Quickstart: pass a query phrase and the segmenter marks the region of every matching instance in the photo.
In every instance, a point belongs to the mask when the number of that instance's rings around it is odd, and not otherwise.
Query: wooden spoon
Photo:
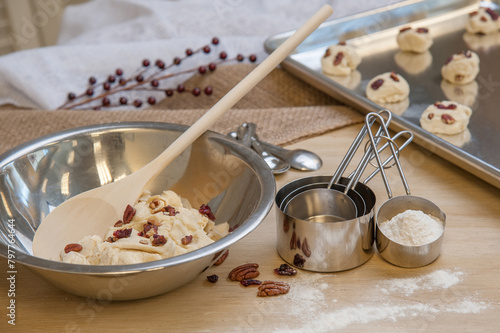
[[[156,158],[145,166],[121,180],[82,193],[69,199],[58,206],[42,221],[35,234],[33,241],[33,254],[46,259],[59,260],[59,255],[66,245],[78,241],[88,235],[104,235],[107,231],[117,220],[121,219],[126,206],[135,204],[146,185],[160,173],[164,168],[187,148],[213,124],[220,117],[243,97],[251,89],[280,63],[309,35],[325,20],[334,12],[330,6],[324,5],[321,9],[242,80],[197,121]]]

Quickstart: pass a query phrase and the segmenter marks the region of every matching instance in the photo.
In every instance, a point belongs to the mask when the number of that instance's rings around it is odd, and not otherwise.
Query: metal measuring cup
[[[368,147],[355,170],[351,175],[347,184],[341,184],[339,181],[361,144],[367,133],[371,133],[371,128],[376,119],[368,114],[364,125],[354,140],[331,179],[327,188],[314,188],[297,194],[287,202],[286,206],[283,208],[285,213],[300,219],[305,220],[323,223],[328,222],[336,222],[353,219],[366,214],[366,204],[364,198],[354,189],[369,162],[373,157],[372,146]],[[378,143],[380,134],[383,128],[379,127],[376,135],[374,141]],[[378,113],[387,113],[387,122],[390,122],[391,114],[388,110],[383,110]]]
[[[376,247],[382,258],[394,265],[409,268],[414,268],[424,266],[429,264],[436,260],[440,253],[444,234],[444,228],[446,224],[446,214],[436,205],[427,199],[411,195],[410,190],[395,148],[393,142],[385,125],[383,119],[379,119],[382,128],[391,150],[394,161],[407,195],[393,197],[392,193],[384,168],[377,150],[375,150],[375,156],[388,194],[388,199],[379,209],[375,217]],[[403,245],[387,237],[379,227],[379,222],[388,220],[409,209],[422,211],[425,214],[433,216],[442,221],[443,225],[443,233],[436,239],[427,244],[417,246]],[[373,148],[376,146],[375,137],[369,132],[370,142]],[[376,117],[380,116],[374,113],[370,116]]]

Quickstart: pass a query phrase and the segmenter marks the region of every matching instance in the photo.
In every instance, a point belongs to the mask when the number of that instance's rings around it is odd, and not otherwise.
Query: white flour
[[[402,245],[418,246],[427,244],[437,239],[443,233],[444,227],[443,222],[437,218],[426,214],[418,210],[406,210],[406,211],[395,216],[390,220],[381,222],[379,225],[380,230],[390,239]]]
[[[455,296],[444,303],[439,298],[435,299],[438,291],[450,288],[460,283],[466,277],[462,271],[439,270],[414,278],[391,279],[373,283],[374,287],[363,292],[369,301],[347,306],[342,306],[342,302],[336,299],[329,299],[325,298],[325,292],[329,286],[325,279],[330,279],[335,276],[309,273],[303,273],[294,280],[290,280],[291,288],[290,292],[281,299],[289,304],[290,314],[290,322],[297,318],[303,318],[299,328],[282,327],[274,332],[329,332],[345,328],[351,325],[361,325],[383,320],[395,322],[406,319],[409,323],[419,317],[437,316],[445,313],[468,314],[476,314],[488,308],[488,304],[476,300],[470,295]],[[407,297],[419,293],[426,293],[427,302]],[[403,321],[400,325],[407,323]]]

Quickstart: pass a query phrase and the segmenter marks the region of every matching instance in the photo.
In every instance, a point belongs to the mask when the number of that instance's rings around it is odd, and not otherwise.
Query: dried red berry
[[[199,209],[200,214],[204,215],[209,219],[213,221],[216,219],[216,218],[211,210],[211,209],[208,205],[204,204],[202,204]]]
[[[116,230],[113,234],[113,236],[119,239],[121,238],[125,238],[130,237],[132,230],[132,228],[125,228],[127,229],[122,229]]]
[[[185,90],[185,86],[183,84],[179,84],[177,87],[177,91],[180,93],[184,92]]]
[[[90,77],[89,79],[89,83],[92,85],[94,85],[97,81],[95,77]]]
[[[305,266],[304,265],[306,261],[307,260],[300,255],[301,254],[296,254],[294,257],[293,265],[294,264],[296,266],[301,268]]]
[[[236,60],[240,62],[244,60],[244,56],[242,54],[238,54],[236,58]]]
[[[444,105],[444,104],[437,102],[434,105],[439,109],[446,109],[453,110],[457,108],[457,105],[455,104]]]
[[[142,64],[144,67],[148,67],[150,65],[150,61],[148,59],[144,59],[142,62]]]
[[[76,98],[76,95],[73,93],[68,93],[68,100],[72,100]]]
[[[201,89],[197,87],[193,89],[192,92],[194,96],[199,96],[201,93]]]
[[[118,77],[119,76],[123,75],[123,70],[119,68],[118,67],[115,71],[115,73]]]
[[[249,57],[249,61],[252,62],[256,62],[257,58],[257,56],[253,54],[252,53]]]
[[[206,95],[210,95],[214,92],[213,91],[212,87],[208,86],[206,88],[205,86],[204,92]]]
[[[214,45],[218,45],[220,41],[219,40],[217,37],[213,37],[212,40],[212,44]]]
[[[138,99],[135,99],[133,103],[136,108],[140,108],[142,105],[142,101]]]
[[[204,46],[203,48],[203,52],[208,54],[208,52],[209,54],[211,50],[210,46],[206,45],[208,46]]]
[[[288,276],[292,276],[297,274],[297,270],[293,268],[286,264],[282,264],[279,268],[274,269],[274,271],[277,275]]]
[[[165,64],[164,61],[163,61],[159,59],[157,60],[156,60],[155,64],[158,68],[162,69],[165,68]]]
[[[494,11],[490,8],[486,8],[486,10],[485,10],[490,16],[494,21],[498,20],[499,15]]]
[[[125,97],[120,97],[119,102],[121,105],[126,105],[128,102],[127,98]]]
[[[214,275],[207,276],[207,280],[212,283],[214,283],[218,282],[218,276],[216,274],[212,274]]]
[[[244,286],[247,287],[251,285],[261,285],[262,283],[262,281],[254,279],[246,279],[248,280],[243,280],[239,282]]]
[[[371,87],[373,90],[377,90],[378,89],[383,85],[384,81],[383,79],[378,79],[371,84]]]
[[[336,66],[340,64],[344,56],[343,52],[338,52],[334,59],[333,65]]]
[[[201,66],[198,68],[198,72],[201,74],[205,74],[207,72],[207,68],[205,66]]]
[[[222,52],[219,54],[219,58],[223,60],[227,58],[227,54],[226,52]]]

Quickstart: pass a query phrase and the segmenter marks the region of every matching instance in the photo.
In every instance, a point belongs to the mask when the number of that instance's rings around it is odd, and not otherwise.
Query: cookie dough
[[[401,29],[397,36],[397,42],[401,50],[410,52],[421,53],[425,52],[431,47],[433,43],[433,39],[427,28],[417,28],[415,29],[408,27]]]
[[[480,61],[478,55],[470,50],[455,54],[449,57],[441,69],[441,73],[443,78],[451,83],[460,84],[466,84],[474,81],[479,72],[480,65]]]
[[[472,111],[469,107],[450,101],[441,101],[427,107],[420,117],[420,123],[423,129],[434,134],[439,134],[454,135],[462,132],[467,128]]]
[[[400,75],[393,71],[391,72],[387,72],[379,75],[370,80],[366,88],[366,94],[367,98],[376,103],[395,103],[403,101],[409,96],[410,88],[408,82]]]
[[[135,211],[135,214],[129,223],[119,221],[111,227],[104,239],[97,235],[87,236],[77,243],[81,248],[77,251],[62,251],[60,255],[61,261],[70,263],[94,265],[115,265],[134,264],[167,258],[186,253],[210,244],[230,233],[228,223],[215,224],[213,215],[208,207],[204,205],[199,209],[192,208],[188,201],[182,198],[172,191],[165,191],[160,195],[152,195],[145,193],[133,208],[129,206],[126,210]]]
[[[351,74],[357,67],[361,62],[361,58],[357,52],[353,48],[349,46],[344,43],[339,44],[330,46],[326,51],[321,59],[321,66],[324,73],[332,75],[347,76]]]
[[[466,31],[470,33],[479,34],[488,34],[496,32],[500,29],[500,20],[498,14],[489,8],[481,7],[477,10],[469,14],[469,17],[466,23]]]

